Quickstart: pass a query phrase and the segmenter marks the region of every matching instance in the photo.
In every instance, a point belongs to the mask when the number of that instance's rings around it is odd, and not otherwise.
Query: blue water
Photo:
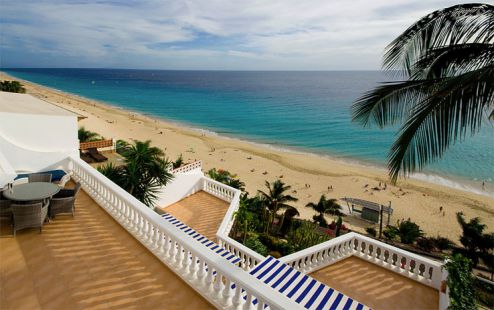
[[[386,156],[398,128],[379,129],[375,128],[364,128],[359,124],[351,122],[350,107],[353,101],[386,77],[380,72],[264,72],[119,70],[105,69],[1,69],[10,75],[81,96],[106,102],[124,108],[210,130],[219,134],[241,138],[282,147],[294,148],[340,158],[356,160],[382,166],[386,164]],[[429,166],[424,172],[472,181],[485,180],[491,182],[494,175],[494,126],[486,121],[486,125],[476,136],[454,146],[441,161]]]

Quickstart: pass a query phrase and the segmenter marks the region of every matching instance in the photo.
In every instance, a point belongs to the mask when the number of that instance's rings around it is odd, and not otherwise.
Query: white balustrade
[[[311,247],[283,257],[279,259],[286,264],[305,273],[309,273],[330,265],[338,261],[351,256],[352,254],[352,242],[354,237],[349,234],[344,235],[339,237]]]
[[[240,197],[240,191],[230,187],[224,184],[209,178],[204,177],[203,180],[203,191],[204,191],[227,202],[232,202],[232,201],[235,197],[236,196]]]
[[[263,305],[269,305],[269,309],[302,309],[302,307],[258,280],[243,270],[235,266],[219,255],[213,255],[211,250],[168,222],[163,220],[160,216],[87,164],[78,158],[70,158],[72,177],[81,184],[85,192],[90,196],[119,223],[125,229],[159,259],[201,295],[218,308],[248,309],[254,306],[248,302],[257,299]]]
[[[187,164],[176,169],[172,169],[170,172],[173,174],[181,174],[190,172],[196,170],[201,170],[202,168],[202,162],[200,159],[189,164]]]
[[[233,239],[230,237],[222,235],[216,235],[220,246],[221,246],[242,260],[240,262],[240,267],[248,271],[252,269],[259,263],[263,261],[265,257]]]
[[[442,263],[426,258],[379,241],[353,232],[344,235],[284,257],[280,258],[281,261],[305,273],[309,273],[330,265],[338,261],[351,256],[355,256],[372,263],[439,290],[441,284],[442,270]]]
[[[409,252],[379,241],[356,233],[348,233],[354,235],[353,246],[353,255],[382,267],[393,271],[416,281],[432,287],[438,290],[440,289],[442,273],[442,263],[438,262],[416,254]]]

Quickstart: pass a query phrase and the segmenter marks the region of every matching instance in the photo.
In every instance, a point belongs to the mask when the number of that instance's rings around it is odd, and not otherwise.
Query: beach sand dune
[[[393,224],[399,219],[409,218],[418,223],[429,236],[441,235],[457,241],[461,232],[454,213],[461,211],[469,218],[478,216],[487,224],[489,232],[494,229],[494,198],[413,179],[400,180],[396,186],[390,185],[385,170],[343,162],[316,155],[277,150],[251,143],[219,136],[204,131],[191,129],[84,98],[64,93],[24,81],[28,93],[88,117],[79,124],[108,138],[123,139],[152,140],[153,144],[163,149],[169,158],[174,159],[181,153],[185,161],[203,160],[204,171],[213,168],[226,169],[238,175],[246,184],[247,191],[252,194],[263,188],[265,180],[272,181],[281,176],[283,181],[292,186],[292,194],[300,199],[295,204],[303,218],[311,219],[314,213],[311,209],[304,207],[308,202],[317,201],[322,193],[331,198],[353,197],[369,200],[386,205],[391,204],[395,211],[391,220]],[[370,224],[359,220],[346,218],[344,221],[357,231],[363,232]],[[0,79],[11,79],[5,74],[0,72]]]

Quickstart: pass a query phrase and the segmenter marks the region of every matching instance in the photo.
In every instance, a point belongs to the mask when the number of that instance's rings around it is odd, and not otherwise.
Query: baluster
[[[205,268],[206,268],[206,264],[204,260],[202,259],[201,258],[200,263],[199,269],[197,273],[197,277],[200,279],[202,279],[206,273]]]
[[[235,285],[235,294],[232,300],[234,306],[237,307],[241,304],[242,298],[242,291],[240,286],[239,286],[237,282]]]
[[[182,259],[182,264],[181,264],[184,271],[188,271],[188,267],[191,262],[191,258],[188,250],[186,249],[182,246],[182,250],[183,254]]]
[[[165,252],[165,249],[166,237],[164,233],[160,229],[158,236],[158,243],[159,251],[162,257]]]
[[[196,255],[190,252],[191,260],[189,267],[190,279],[194,279],[195,278],[195,274],[197,270],[198,261],[197,263],[197,261],[198,259]]]
[[[182,246],[177,242],[175,247],[174,258],[175,264],[178,266],[180,266],[182,257]]]
[[[152,244],[152,248],[156,249],[159,248],[159,235],[160,233],[158,229],[152,225],[151,226],[151,236],[150,240]]]
[[[251,293],[247,292],[246,291],[247,295],[246,301],[244,305],[244,310],[249,310],[251,308],[253,296]]]
[[[264,308],[265,302],[259,299],[259,296],[257,299],[258,303],[257,304],[257,310],[263,310]]]
[[[225,278],[225,284],[223,290],[223,297],[225,300],[225,304],[228,304],[228,301],[232,294],[231,291],[232,291],[231,287],[231,283],[232,283],[230,279],[226,277]]]
[[[207,272],[206,283],[208,287],[213,283],[214,278],[213,269],[212,267],[208,265],[207,270]]]

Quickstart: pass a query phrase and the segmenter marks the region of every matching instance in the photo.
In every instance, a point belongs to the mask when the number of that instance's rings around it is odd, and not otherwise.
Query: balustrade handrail
[[[152,231],[153,237],[158,231],[167,235],[166,243],[171,242],[192,255],[192,261],[195,261],[194,256],[205,262],[210,270],[216,270],[221,282],[221,276],[225,277],[227,281],[226,287],[234,283],[238,286],[236,291],[240,292],[240,287],[248,293],[253,295],[247,297],[247,302],[251,301],[255,298],[275,309],[287,309],[300,308],[299,305],[289,299],[258,280],[254,277],[230,263],[223,257],[219,255],[211,255],[211,250],[205,246],[196,241],[190,236],[166,221],[163,221],[160,216],[139,201],[110,180],[105,177],[85,162],[75,157],[71,157],[70,160],[72,167],[73,176],[77,179],[81,180],[82,186],[90,196],[94,195],[99,197],[94,200],[105,210],[107,208],[99,203],[100,199],[105,199],[105,204],[115,203],[115,207],[122,207],[115,198],[122,200],[125,203],[135,212],[144,218],[144,222],[148,229],[147,232]],[[93,187],[97,185],[99,190],[103,190],[104,194],[98,193],[92,193],[95,188],[91,188],[88,182],[93,183]],[[128,230],[134,237],[142,242],[145,246],[149,248],[148,244],[141,240],[124,225],[121,223],[122,227]],[[82,180],[85,176],[78,173],[79,168],[93,180]],[[178,270],[174,270],[179,276],[184,277]],[[102,198],[101,195],[107,195],[111,193],[110,197]],[[200,292],[204,295],[211,294],[209,291],[205,292]],[[165,241],[156,239],[156,243]],[[182,252],[177,255],[185,255]],[[150,251],[157,256],[156,252]],[[94,181],[99,184],[94,185]],[[209,297],[214,299],[214,295]],[[106,188],[100,188],[101,185]],[[237,302],[243,302],[241,299]],[[112,198],[111,195],[117,196]]]
[[[203,190],[217,197],[230,203],[232,202],[234,198],[238,196],[239,199],[240,195],[240,191],[224,184],[222,183],[207,177],[203,177]],[[226,192],[229,193],[228,197],[223,196],[225,195],[220,195],[210,190],[207,186],[208,184],[212,184],[220,188]],[[228,200],[223,199],[223,198],[227,198]]]
[[[249,248],[239,242],[228,236],[227,236],[221,235],[223,236],[217,236],[218,239],[226,243],[237,250],[249,255],[252,258],[259,262],[264,261],[265,257]]]
[[[352,233],[348,233],[338,237],[310,247],[282,257],[278,259],[287,264],[300,259],[314,254],[326,249],[354,239],[355,237]]]
[[[191,171],[202,167],[202,160],[197,160],[193,162],[177,168],[171,170],[171,173],[174,174],[182,173]]]
[[[382,247],[406,256],[418,262],[426,263],[436,267],[441,268],[443,264],[440,262],[431,259],[402,249],[388,244],[378,240],[362,235],[352,232],[347,234],[353,234],[354,237],[363,241]]]

